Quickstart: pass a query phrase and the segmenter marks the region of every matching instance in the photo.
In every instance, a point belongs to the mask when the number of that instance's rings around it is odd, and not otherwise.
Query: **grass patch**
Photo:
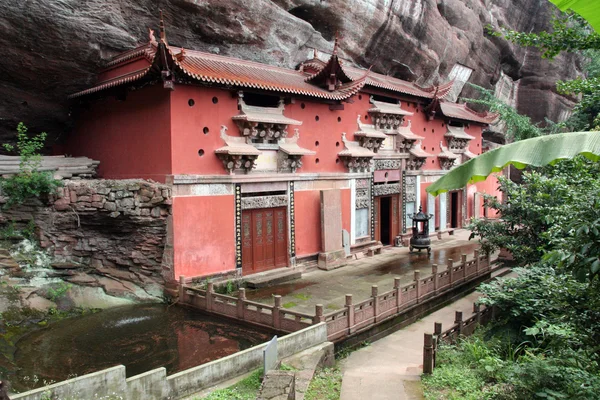
[[[313,377],[305,394],[305,400],[339,400],[341,392],[342,378],[343,375],[338,365],[332,368],[324,368],[317,371]]]
[[[287,302],[283,304],[282,307],[287,309],[292,308],[298,305],[296,304],[298,303],[292,302]]]
[[[326,305],[326,309],[333,310],[341,309],[342,307],[332,303]]]
[[[237,383],[227,388],[221,389],[214,391],[202,399],[205,400],[255,400],[259,391],[261,383],[262,369],[260,369],[255,371],[250,375]]]
[[[303,300],[304,301],[309,300],[312,296],[310,294],[298,293],[296,294],[294,294],[293,297],[299,300]]]

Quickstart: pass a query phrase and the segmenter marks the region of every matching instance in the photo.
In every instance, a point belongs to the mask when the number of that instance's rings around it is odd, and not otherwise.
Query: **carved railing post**
[[[401,279],[400,277],[395,277],[394,280],[394,287],[396,294],[396,302],[397,312],[399,312],[402,304],[402,300],[401,296],[402,294],[400,285]]]
[[[421,270],[415,270],[414,273],[415,286],[416,294],[416,298],[418,304],[420,302],[421,292],[420,271]]]
[[[423,359],[423,374],[431,374],[433,371],[433,335],[425,333],[424,336]]]
[[[323,315],[323,305],[321,304],[317,304],[315,307],[315,316],[313,319],[313,324],[317,324],[321,322],[324,322],[325,319]]]
[[[437,366],[436,365],[437,347],[438,349],[439,341],[441,340],[442,328],[442,323],[436,322],[434,324],[434,331],[433,352],[433,367]]]
[[[207,283],[206,296],[206,310],[208,311],[212,311],[212,307],[214,288],[214,284],[213,282],[209,282]]]
[[[437,264],[433,264],[432,267],[432,271],[433,287],[434,295],[437,295],[438,290],[439,286],[439,281],[438,266]]]
[[[279,329],[280,327],[280,317],[281,301],[282,299],[280,295],[274,295],[274,306],[272,311],[273,325],[274,329]]]
[[[463,272],[462,274],[463,280],[466,280],[467,274],[467,255],[465,254],[461,254],[461,261]]]
[[[435,322],[434,325],[434,334],[440,336],[442,332],[442,323],[438,322]]]
[[[490,270],[491,268],[491,252],[488,252],[486,256],[487,268],[487,270]]]
[[[238,318],[243,320],[244,318],[245,303],[246,297],[245,288],[240,288],[238,292],[237,311],[237,316]]]
[[[475,267],[476,273],[478,276],[480,269],[480,250],[476,249],[474,252],[474,256],[476,261]]]
[[[448,259],[447,262],[447,266],[449,278],[449,285],[452,286],[454,282],[454,268],[453,259]]]
[[[462,311],[456,311],[455,314],[455,323],[457,326],[457,332],[458,336],[461,336],[463,331],[463,327],[464,325]]]
[[[476,324],[479,325],[481,324],[481,311],[480,304],[476,303],[474,303],[474,305],[473,309],[476,316]]]
[[[352,298],[352,294],[346,294],[345,299],[345,306],[347,310],[348,326],[348,328],[349,334],[353,332],[354,320],[354,307]]]
[[[180,274],[179,281],[179,302],[183,304],[184,302],[185,304],[185,291],[184,287],[185,283],[185,276],[181,275]]]
[[[377,322],[377,319],[380,312],[379,313],[380,307],[379,308],[378,289],[378,285],[372,285],[372,291],[371,295],[373,303],[373,314],[374,322]]]

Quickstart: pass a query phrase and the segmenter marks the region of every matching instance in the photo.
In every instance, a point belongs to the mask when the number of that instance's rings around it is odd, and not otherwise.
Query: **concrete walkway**
[[[474,292],[433,313],[401,330],[375,342],[368,346],[354,352],[341,363],[343,375],[341,395],[341,400],[403,400],[424,399],[420,379],[423,361],[423,347],[424,333],[433,333],[434,322],[442,322],[444,330],[449,328],[454,322],[455,311],[463,311],[464,318],[470,317],[473,309],[473,304],[481,294]]]

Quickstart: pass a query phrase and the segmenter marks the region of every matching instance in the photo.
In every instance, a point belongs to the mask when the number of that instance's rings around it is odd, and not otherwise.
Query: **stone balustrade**
[[[189,305],[208,312],[233,318],[256,325],[268,327],[284,332],[294,332],[315,323],[325,322],[327,327],[328,340],[336,342],[365,331],[383,322],[409,312],[419,305],[442,297],[461,285],[472,282],[490,274],[491,260],[489,256],[480,254],[479,250],[475,250],[473,259],[469,260],[466,254],[462,255],[460,262],[449,259],[444,270],[440,272],[437,264],[432,265],[432,275],[421,277],[419,270],[414,272],[414,281],[401,287],[399,277],[394,278],[393,290],[380,293],[377,284],[372,287],[371,298],[355,303],[352,294],[346,295],[344,308],[323,314],[323,305],[317,303],[314,315],[283,309],[281,305],[281,296],[275,294],[273,306],[247,300],[245,296],[245,289],[240,289],[237,297],[214,293],[213,283],[208,283],[206,290],[194,288],[186,285],[185,277],[180,276],[180,304]]]

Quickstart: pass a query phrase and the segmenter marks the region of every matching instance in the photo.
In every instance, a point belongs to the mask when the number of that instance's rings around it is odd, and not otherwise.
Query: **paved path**
[[[426,253],[409,254],[409,248],[403,247],[399,248],[393,247],[385,248],[382,254],[351,261],[344,267],[330,271],[325,271],[314,268],[302,274],[302,278],[294,281],[256,290],[246,290],[246,295],[249,300],[263,302],[269,305],[273,303],[272,294],[281,295],[283,307],[292,310],[314,314],[316,304],[322,304],[325,309],[325,313],[344,308],[346,294],[353,294],[355,303],[370,298],[372,285],[378,285],[380,293],[393,289],[394,277],[400,277],[402,286],[414,280],[414,270],[419,269],[423,278],[431,274],[431,265],[435,263],[440,264],[443,270],[449,258],[459,261],[462,253],[466,253],[471,260],[475,248],[479,247],[478,241],[474,240],[469,241],[470,230],[455,230],[455,234],[451,236],[445,235],[442,240],[432,237],[432,254],[429,258]]]
[[[407,400],[424,399],[420,382],[420,376],[422,372],[422,353],[424,333],[432,333],[434,322],[442,322],[444,330],[450,327],[454,322],[455,311],[462,311],[465,318],[471,315],[474,301],[479,297],[480,293],[474,292],[410,325],[403,329],[375,342],[371,345],[354,352],[346,359],[342,363],[343,380],[341,394],[341,400]]]

